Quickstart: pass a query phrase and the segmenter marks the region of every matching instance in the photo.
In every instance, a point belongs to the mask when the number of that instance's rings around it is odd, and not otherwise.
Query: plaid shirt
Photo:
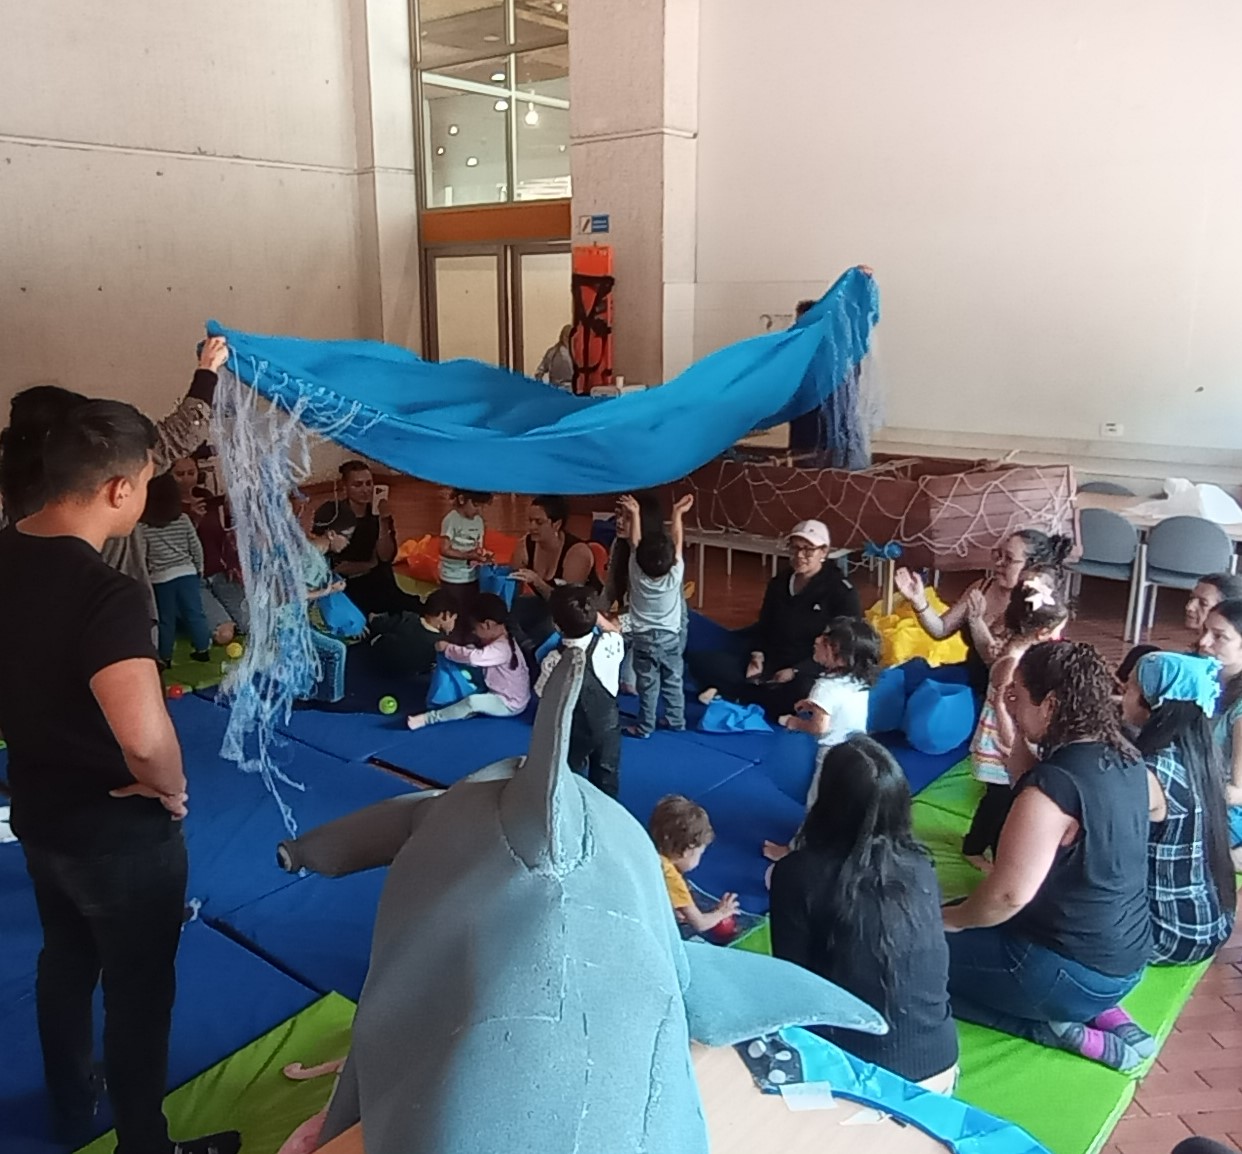
[[[1148,886],[1154,942],[1151,961],[1161,963],[1193,963],[1209,957],[1232,934],[1233,911],[1222,910],[1205,856],[1203,810],[1175,750],[1171,746],[1148,757],[1146,765],[1159,782],[1166,799],[1167,819],[1150,827],[1148,854]]]

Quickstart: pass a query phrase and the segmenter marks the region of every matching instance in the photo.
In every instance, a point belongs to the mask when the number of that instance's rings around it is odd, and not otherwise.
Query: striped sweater
[[[202,574],[204,560],[202,546],[195,528],[187,515],[183,514],[165,527],[157,527],[143,524],[138,527],[147,571],[153,585],[187,576],[198,576]]]

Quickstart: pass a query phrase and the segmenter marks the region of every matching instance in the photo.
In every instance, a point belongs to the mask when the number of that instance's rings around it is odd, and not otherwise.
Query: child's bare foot
[[[964,855],[967,862],[985,874],[989,874],[992,870],[993,866],[993,862],[983,854],[977,855]]]
[[[791,851],[790,846],[786,844],[775,843],[771,841],[765,840],[763,844],[763,856],[770,861],[777,862],[786,857]]]
[[[715,688],[707,688],[700,693],[698,699],[700,703],[706,706],[717,698],[719,691]]]
[[[428,716],[426,713],[410,715],[407,718],[407,727],[412,731],[417,731],[424,727],[428,724]]]

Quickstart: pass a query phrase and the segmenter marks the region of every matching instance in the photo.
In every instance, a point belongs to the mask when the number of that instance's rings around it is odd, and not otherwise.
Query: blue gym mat
[[[181,741],[190,795],[190,813],[185,823],[190,862],[189,898],[202,902],[204,916],[214,917],[291,883],[293,879],[275,865],[275,846],[286,834],[278,807],[257,776],[244,773],[217,755],[227,718],[223,709],[191,695],[169,705]],[[349,764],[292,741],[277,753],[288,776],[306,786],[304,792],[284,785],[281,792],[291,806],[301,829],[310,828],[380,800],[404,793],[413,787],[396,776],[365,764]]]
[[[876,740],[887,747],[901,766],[907,778],[912,795],[918,793],[969,755],[969,741],[943,754],[932,754],[924,753],[912,747],[901,732],[872,734]]]
[[[33,987],[36,959],[42,943],[42,935],[32,885],[26,871],[24,855],[17,842],[0,845],[0,959],[0,1012]]]
[[[185,926],[177,961],[178,992],[173,1015],[168,1082],[169,1090],[196,1076],[313,1002],[317,996],[313,990],[281,973],[223,935],[200,922]],[[51,1142],[37,1031],[32,980],[20,998],[6,998],[0,1009],[0,1036],[4,1042],[4,1078],[0,1085],[0,1149],[6,1154],[62,1154],[64,1148]],[[111,1108],[102,1102],[96,1133],[103,1133],[112,1127]],[[12,952],[7,905],[4,911],[4,953]],[[102,1028],[102,1016],[97,995],[96,1022],[97,1041]]]

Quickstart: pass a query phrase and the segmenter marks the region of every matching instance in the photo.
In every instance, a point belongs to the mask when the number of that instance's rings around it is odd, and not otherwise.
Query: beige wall
[[[1091,440],[1105,421],[1123,422],[1127,442],[1242,449],[1242,71],[1242,6],[1234,0],[1053,0],[1021,5],[982,0],[870,0],[776,0],[761,10],[748,0],[713,0],[702,5],[697,236],[696,353],[759,331],[761,314],[788,313],[796,299],[820,291],[846,267],[862,261],[875,267],[882,295],[880,366],[888,388],[888,422],[905,428]]]
[[[407,26],[404,0],[277,0],[95,5],[81,0],[6,3],[0,59],[0,343],[4,358],[0,405],[28,383],[49,379],[88,393],[119,396],[158,416],[174,403],[192,371],[195,343],[208,316],[238,328],[320,337],[374,336],[411,344],[419,331],[416,232]]]

